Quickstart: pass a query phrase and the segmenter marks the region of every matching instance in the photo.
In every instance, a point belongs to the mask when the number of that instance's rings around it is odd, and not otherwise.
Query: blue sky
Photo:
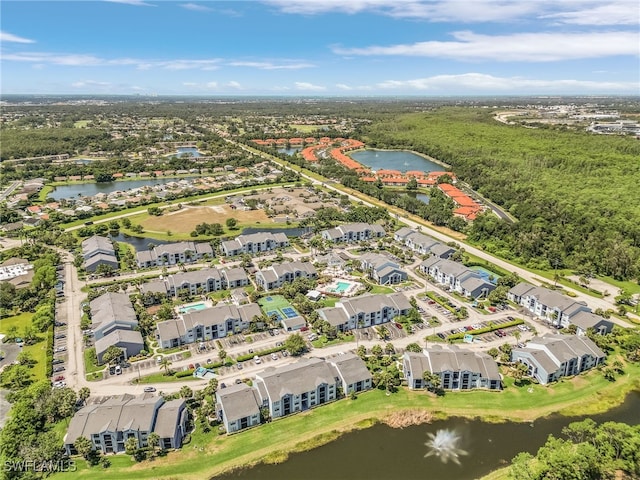
[[[395,96],[410,95],[640,94],[640,8],[637,0],[338,0],[178,1],[131,0],[93,1],[25,1],[3,0],[0,4],[0,93],[81,94],[287,95]]]

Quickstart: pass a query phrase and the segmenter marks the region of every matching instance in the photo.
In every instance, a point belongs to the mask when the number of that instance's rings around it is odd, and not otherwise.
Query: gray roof
[[[417,233],[412,229],[408,227],[403,227],[394,232],[394,236],[396,236],[403,239],[413,233]]]
[[[450,252],[454,252],[455,250],[454,248],[442,243],[438,243],[430,247],[430,253],[431,253],[436,256],[441,256]]]
[[[387,295],[381,294],[366,295],[348,299],[344,299],[337,303],[336,306],[342,306],[350,317],[359,313],[371,313],[379,311],[386,307],[391,307],[401,311],[412,308],[407,298],[401,292]]]
[[[144,344],[141,332],[133,330],[118,329],[99,339],[95,343],[96,355],[99,356],[107,350],[110,346],[114,345],[118,346],[123,343],[130,344],[134,344],[138,345],[142,348]]]
[[[210,279],[217,281],[221,281],[221,275],[219,270],[215,268],[206,268],[199,270],[176,273],[168,276],[167,279],[172,286],[178,286],[186,283],[187,284],[205,283]]]
[[[471,292],[481,289],[494,290],[495,286],[481,278],[479,275],[474,274],[468,276],[461,280],[460,284],[462,288]]]
[[[113,266],[118,269],[119,263],[117,259],[114,255],[103,253],[98,253],[88,258],[84,261],[85,269],[90,271],[94,265],[102,263],[103,264],[108,264]]]
[[[471,272],[475,273],[463,264],[451,260],[445,259],[438,259],[432,266],[436,267],[444,274],[448,276],[456,277],[456,278]]]
[[[578,302],[558,292],[542,287],[533,287],[526,289],[522,284],[518,284],[509,291],[516,296],[532,296],[536,298],[539,303],[553,309],[557,309],[570,317],[574,314],[583,309],[587,305],[583,302]]]
[[[345,324],[348,320],[348,317],[344,309],[340,307],[329,307],[318,310],[319,315],[331,325],[335,327]]]
[[[86,406],[76,412],[69,424],[68,430],[64,440],[65,444],[73,444],[81,435],[90,439],[93,433],[109,432],[132,430],[151,432],[155,415],[155,405],[164,401],[161,397],[148,395],[136,396],[125,394],[120,396],[111,398],[101,404],[94,404]]]
[[[211,255],[213,254],[213,249],[209,243],[199,242],[200,243],[195,243],[196,252],[199,254],[204,255],[206,254]]]
[[[589,355],[597,357],[605,357],[604,352],[598,348],[594,342],[587,337],[574,335],[544,335],[546,336],[533,338],[528,344],[529,349],[538,346],[545,346],[549,353],[561,362],[577,357],[585,355]]]
[[[304,327],[306,324],[306,320],[301,316],[291,317],[282,319],[280,323],[282,324],[284,328],[293,330]]]
[[[382,254],[371,252],[367,252],[360,257],[360,262],[364,264],[365,263],[372,267],[375,270],[377,270],[384,266],[389,265],[399,268],[399,264],[393,260],[392,260],[390,256],[386,254]]]
[[[265,386],[271,401],[278,400],[287,394],[296,395],[316,390],[319,385],[326,384],[332,385],[336,383],[337,373],[334,368],[323,360],[318,358],[302,358],[295,363],[277,368],[269,367],[262,372],[256,375],[256,379],[263,382]]]
[[[90,307],[92,320],[92,324],[97,328],[102,324],[107,324],[116,321],[120,321],[134,324],[138,324],[136,315],[128,295],[123,293],[108,292],[96,298],[90,302]]]
[[[191,251],[196,252],[196,247],[194,243],[195,242],[187,241],[185,242],[179,242],[160,245],[156,246],[153,250],[158,257],[164,254],[178,254],[183,253],[187,251]]]
[[[174,399],[163,404],[158,410],[157,416],[154,428],[154,432],[159,435],[160,438],[174,438],[176,431],[176,427],[179,423],[182,412],[186,406],[186,403],[184,399]]]
[[[272,265],[271,268],[279,277],[284,275],[287,273],[294,273],[298,271],[304,272],[308,275],[313,275],[317,274],[316,270],[310,262],[292,261],[294,262],[289,262],[280,264]]]
[[[184,323],[182,320],[172,319],[156,323],[156,327],[160,341],[167,341],[180,338],[186,333]]]
[[[466,371],[479,374],[483,378],[498,380],[500,379],[497,363],[490,357],[486,354],[466,350],[447,348],[428,348],[423,350],[426,361],[426,365],[422,359],[420,365],[428,368],[431,373],[439,373],[448,371],[457,372],[462,372]],[[425,370],[421,370],[419,374],[420,378]]]
[[[257,390],[244,383],[230,385],[224,389],[218,389],[216,393],[217,402],[221,406],[227,421],[234,421],[243,418],[252,416],[260,413],[260,407],[262,403],[259,398],[259,394]]]
[[[82,251],[84,256],[88,255],[97,250],[102,250],[110,252],[114,252],[114,247],[112,242],[108,238],[101,236],[95,235],[84,240],[81,244]]]
[[[164,279],[155,279],[140,285],[140,289],[142,293],[167,293],[167,286]]]
[[[368,379],[372,379],[372,375],[367,368],[365,362],[358,356],[352,353],[346,353],[333,356],[328,358],[327,361],[335,367],[346,385],[352,384],[360,381],[364,381]]]
[[[512,358],[519,353],[528,354],[544,371],[548,373],[552,373],[558,370],[559,366],[547,353],[546,351],[532,348],[525,347],[525,348],[512,349]]]
[[[141,263],[154,262],[156,261],[157,257],[153,251],[149,250],[144,250],[136,252],[136,260]]]
[[[240,266],[235,268],[223,269],[221,273],[228,283],[244,280],[248,280],[246,272]]]
[[[532,290],[536,288],[532,285],[524,282],[521,282],[515,286],[510,289],[509,292],[510,293],[515,296],[520,297],[526,294]]]
[[[571,323],[575,325],[581,329],[585,331],[589,328],[594,328],[600,324],[606,325],[609,331],[612,327],[614,323],[608,320],[603,317],[590,312],[585,311],[581,311],[571,317]]]

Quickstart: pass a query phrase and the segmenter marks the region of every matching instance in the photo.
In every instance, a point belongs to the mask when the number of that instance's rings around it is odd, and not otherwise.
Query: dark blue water
[[[352,158],[362,164],[369,167],[373,170],[388,169],[398,170],[404,172],[412,170],[425,172],[436,171],[446,171],[447,168],[430,161],[424,157],[408,151],[398,150],[374,150],[368,149],[347,154]]]
[[[417,199],[426,204],[429,204],[431,198],[427,195],[422,193],[412,192],[407,192],[407,195]]]
[[[201,154],[196,147],[181,147],[177,148],[177,154],[174,156],[180,157],[186,154],[191,154],[192,157],[199,157],[202,155]]]
[[[306,452],[292,454],[284,463],[273,465],[261,465],[216,477],[221,479],[280,480],[304,479],[309,480],[341,479],[358,480],[469,480],[481,477],[496,469],[508,464],[517,453],[524,451],[534,454],[547,440],[548,435],[561,436],[562,427],[586,417],[565,417],[558,415],[536,420],[532,423],[517,423],[509,422],[498,424],[460,418],[453,418],[428,424],[396,429],[383,425],[376,425],[370,428],[349,433],[328,444]],[[453,462],[444,463],[438,456],[425,456],[430,449],[426,444],[430,439],[429,434],[436,435],[440,430],[457,434],[459,439],[455,446],[466,451],[467,455],[459,455],[460,465]],[[640,393],[634,392],[628,396],[624,404],[603,414],[591,416],[597,423],[613,421],[636,425],[640,423]]]
[[[115,241],[127,243],[131,245],[138,251],[144,250],[148,250],[150,244],[158,245],[162,245],[172,243],[171,242],[144,237],[135,237],[126,235],[122,233],[118,233],[118,235],[110,235],[111,239]]]
[[[291,156],[302,150],[302,148],[301,147],[298,147],[294,148],[281,148],[277,149],[278,152],[283,153],[284,153]]]
[[[200,177],[192,176],[187,177],[173,178],[161,177],[122,181],[118,181],[99,183],[83,183],[58,186],[47,196],[58,200],[65,198],[69,199],[81,196],[93,196],[99,193],[109,194],[115,191],[123,191],[146,186],[151,186],[164,184],[181,180],[191,180]]]

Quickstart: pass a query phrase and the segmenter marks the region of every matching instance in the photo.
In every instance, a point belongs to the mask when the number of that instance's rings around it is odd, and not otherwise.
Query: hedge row
[[[180,378],[192,376],[195,370],[193,369],[188,369],[188,370],[176,372],[175,375],[176,378]]]
[[[460,333],[452,334],[447,337],[447,340],[452,340],[461,339],[465,337],[463,336],[469,334],[472,335],[479,335],[479,334],[491,332],[505,328],[507,328],[525,323],[522,319],[516,319],[516,320],[505,323],[498,325],[491,326],[479,329],[467,331]]]
[[[53,366],[54,342],[54,328],[52,324],[47,330],[46,345],[46,361],[45,374],[47,378],[51,377],[53,373]]]
[[[236,358],[236,362],[240,362],[252,359],[256,356],[261,356],[268,355],[272,353],[276,353],[284,350],[287,348],[284,346],[280,346],[269,349],[256,352],[250,354],[242,355]]]

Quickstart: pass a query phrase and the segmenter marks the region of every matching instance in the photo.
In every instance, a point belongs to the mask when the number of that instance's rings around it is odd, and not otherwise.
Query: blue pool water
[[[205,303],[197,303],[186,306],[180,307],[178,311],[182,314],[187,313],[192,311],[196,311],[206,309],[207,307]]]
[[[470,269],[475,271],[478,272],[483,279],[495,285],[500,277],[500,276],[480,266],[471,266]]]

